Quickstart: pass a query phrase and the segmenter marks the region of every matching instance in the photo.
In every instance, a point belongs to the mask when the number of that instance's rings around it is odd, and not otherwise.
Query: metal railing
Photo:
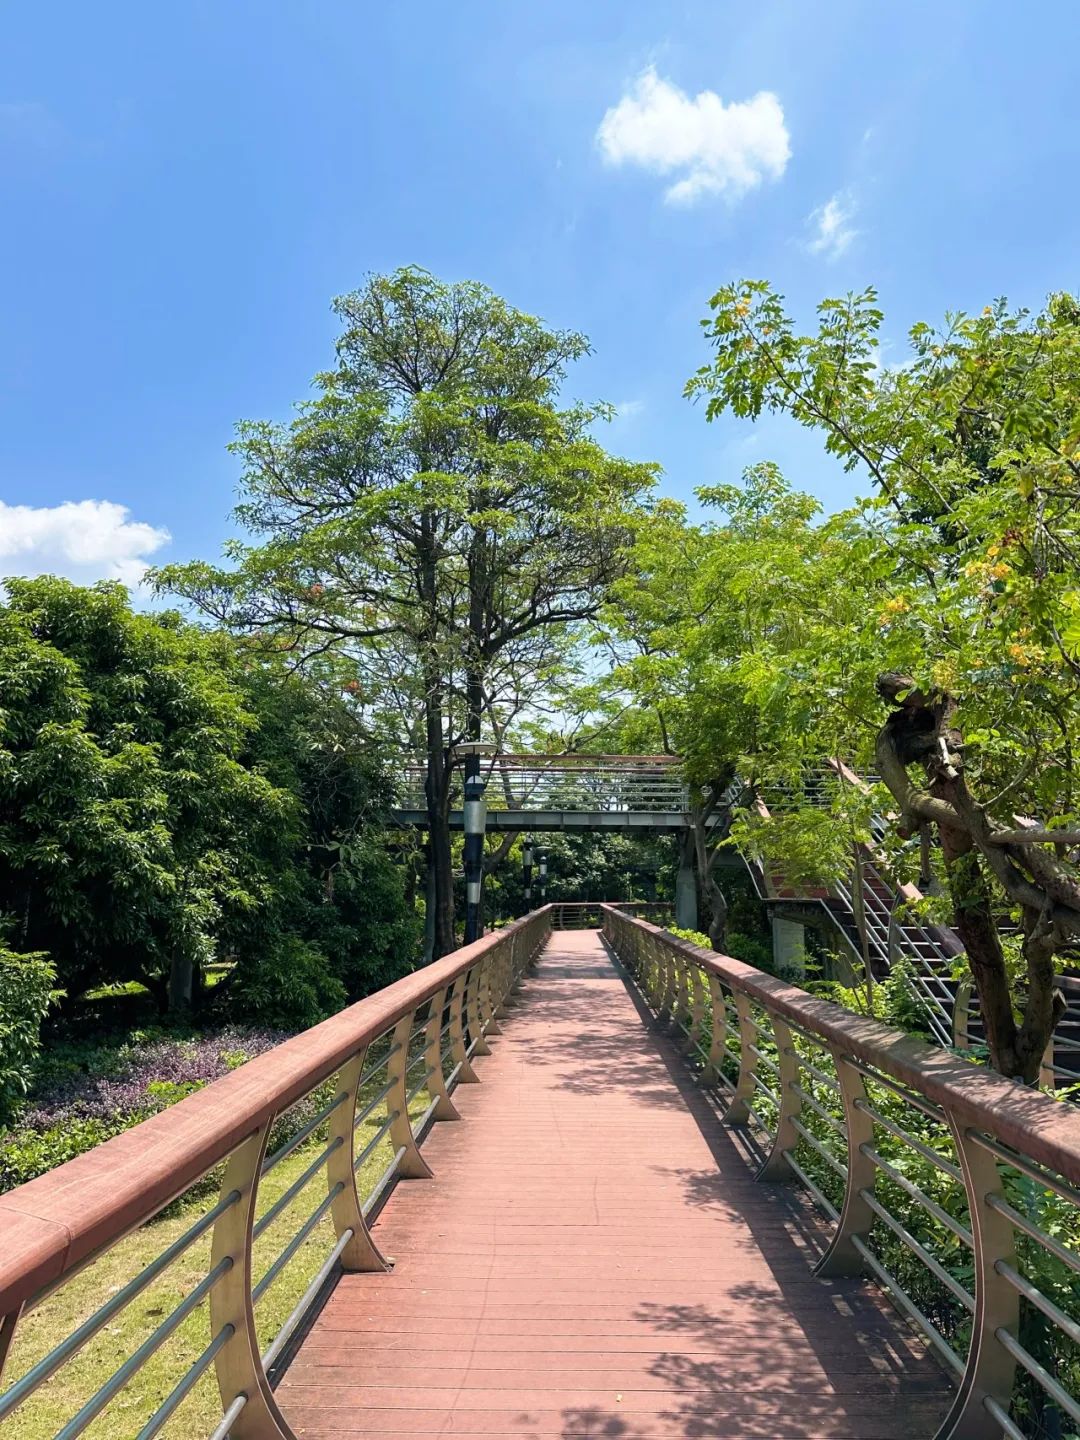
[[[671,919],[673,915],[673,902],[667,901],[571,901],[551,903],[553,929],[600,929],[603,923],[603,911],[606,905],[611,905],[624,912],[639,915],[661,924]]]
[[[488,808],[533,811],[623,812],[642,813],[682,813],[689,810],[688,792],[678,757],[582,755],[541,756],[502,755],[484,760],[482,765]],[[421,809],[426,805],[424,790],[424,766],[412,762],[404,768],[403,807]],[[451,794],[460,795],[460,775]]]
[[[762,1179],[803,1185],[829,1226],[816,1272],[823,1277],[859,1273],[873,1276],[924,1337],[956,1384],[956,1397],[936,1440],[1062,1440],[1080,1433],[1080,1118],[1076,1109],[922,1041],[850,1013],[736,960],[699,949],[612,907],[604,908],[604,934],[652,1008],[675,1026],[700,1080],[723,1096],[725,1121],[744,1139]]]
[[[151,1119],[0,1198],[0,1371],[21,1369],[0,1393],[0,1425],[31,1423],[34,1404],[96,1335],[109,1335],[124,1310],[144,1300],[159,1278],[206,1249],[204,1271],[122,1362],[93,1377],[93,1390],[58,1421],[57,1440],[75,1440],[112,1406],[104,1433],[150,1439],[162,1431],[206,1375],[215,1376],[221,1412],[212,1440],[287,1440],[293,1433],[274,1399],[273,1374],[336,1271],[387,1270],[369,1225],[398,1177],[429,1177],[419,1146],[431,1123],[456,1117],[451,1095],[457,1084],[476,1079],[471,1059],[487,1053],[501,1007],[551,931],[549,906],[422,969],[264,1054]],[[214,1194],[205,1211],[113,1293],[43,1355],[23,1368],[18,1344],[21,1321],[87,1266],[106,1265],[115,1247],[181,1197],[199,1195],[208,1178]],[[194,1313],[207,1317],[206,1341],[193,1361],[168,1376],[166,1392],[135,1420],[128,1397],[133,1380]],[[259,1308],[294,1263],[322,1235],[328,1248],[303,1270],[300,1293],[266,1343],[260,1343]],[[293,1210],[301,1199],[310,1207],[298,1225]]]

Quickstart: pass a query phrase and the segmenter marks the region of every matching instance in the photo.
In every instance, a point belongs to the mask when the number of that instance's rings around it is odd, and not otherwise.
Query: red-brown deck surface
[[[735,1138],[720,1125],[710,1102],[694,1085],[670,1042],[655,1032],[618,973],[596,931],[554,934],[479,1072],[483,1083],[456,1090],[462,1122],[439,1124],[423,1149],[436,1179],[400,1183],[375,1231],[382,1249],[397,1259],[392,1274],[343,1276],[277,1390],[284,1412],[305,1440],[397,1436],[494,1437],[735,1437],[888,1440],[931,1436],[947,1404],[948,1386],[886,1302],[859,1282],[822,1282],[811,1277],[808,1239],[815,1222],[787,1187],[755,1184]]]

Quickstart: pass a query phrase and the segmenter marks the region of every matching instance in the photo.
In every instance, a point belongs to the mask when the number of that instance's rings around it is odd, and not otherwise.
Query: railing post
[[[658,968],[661,976],[657,1008],[659,1019],[670,1018],[674,1008],[677,984],[674,957],[668,947],[658,940],[654,939],[658,960]]]
[[[387,1071],[391,1087],[387,1096],[387,1110],[390,1117],[390,1139],[395,1152],[404,1151],[397,1171],[403,1178],[432,1178],[432,1171],[423,1158],[417,1145],[408,1110],[408,1090],[407,1079],[409,1043],[416,1011],[412,1010],[402,1017],[393,1031]]]
[[[874,1193],[877,1168],[864,1152],[862,1146],[872,1146],[874,1139],[874,1123],[872,1118],[857,1102],[868,1103],[863,1075],[837,1047],[830,1046],[843,1107],[847,1154],[847,1178],[839,1223],[828,1247],[815,1269],[815,1274],[824,1278],[859,1275],[865,1272],[865,1262],[853,1242],[854,1237],[865,1242],[876,1218],[864,1197],[864,1192]]]
[[[662,1014],[668,979],[668,969],[662,948],[655,936],[646,936],[646,963],[648,967],[648,997],[658,1017]]]
[[[500,1035],[502,1031],[496,1016],[498,1006],[493,975],[496,957],[489,951],[481,965],[480,1006],[486,1035]]]
[[[456,978],[452,986],[450,1006],[450,1030],[451,1058],[458,1072],[457,1077],[458,1083],[478,1083],[479,1078],[472,1066],[465,1037],[466,1016],[465,1011],[465,1000],[469,985],[469,979],[472,972],[468,971]]]
[[[0,1381],[2,1381],[6,1362],[11,1350],[19,1320],[22,1313],[22,1305],[14,1310],[5,1314],[0,1320]]]
[[[340,1104],[331,1112],[328,1123],[330,1143],[335,1146],[328,1155],[326,1169],[328,1192],[333,1195],[331,1214],[336,1236],[339,1240],[350,1230],[351,1238],[341,1256],[342,1269],[351,1272],[385,1271],[392,1267],[372,1240],[356,1187],[355,1162],[355,1115],[367,1051],[366,1047],[343,1067],[338,1076],[338,1092],[348,1096],[348,1103]]]
[[[435,1105],[433,1116],[436,1121],[459,1120],[460,1116],[449,1095],[442,1063],[442,1036],[443,1016],[446,1006],[448,987],[444,987],[430,1002],[429,1017],[425,1035],[425,1066],[430,1072],[428,1079],[428,1091]]]
[[[795,1148],[800,1138],[793,1122],[800,1115],[802,1104],[795,1087],[799,1085],[800,1067],[791,1032],[787,1024],[773,1013],[769,1015],[777,1051],[778,1077],[778,1112],[776,1133],[769,1154],[757,1173],[755,1179],[788,1182],[797,1178],[788,1162],[785,1152]]]
[[[752,1015],[748,997],[739,990],[734,992],[740,1046],[739,1061],[739,1074],[732,1097],[722,1119],[725,1124],[745,1124],[749,1119],[749,1110],[754,1091],[755,1058],[751,1047],[756,1043],[757,1031]]]
[[[689,976],[690,962],[683,954],[672,951],[675,962],[676,983],[672,1018],[677,1029],[689,1022],[691,1017],[690,984]]]
[[[481,962],[481,975],[479,989],[480,1012],[485,1034],[499,1036],[502,1032],[496,1017],[496,1002],[492,974],[493,958],[489,953]]]
[[[728,1017],[726,998],[721,981],[718,976],[710,972],[708,976],[711,1033],[709,1050],[702,1076],[704,1083],[712,1085],[720,1081],[726,1052]]]
[[[514,955],[517,938],[517,934],[512,934],[507,940],[501,943],[495,955],[494,964],[496,974],[498,978],[498,1001],[495,1012],[497,1018],[506,1018],[510,1012],[510,996],[515,984],[514,965]]]
[[[216,1354],[214,1362],[223,1412],[228,1412],[243,1397],[243,1406],[230,1425],[230,1440],[293,1440],[293,1433],[277,1405],[261,1360],[252,1303],[252,1234],[261,1168],[271,1124],[270,1118],[233,1151],[227,1163],[221,1189],[222,1200],[235,1193],[241,1198],[221,1214],[214,1225],[210,1268],[232,1261],[208,1296],[211,1332],[215,1336],[230,1330],[229,1339]]]
[[[483,1019],[481,1009],[482,961],[477,961],[468,972],[465,993],[465,1011],[468,1028],[472,1038],[472,1054],[482,1056],[490,1055],[491,1051],[486,1039]]]
[[[690,1024],[686,1047],[688,1053],[696,1055],[702,1038],[704,1027],[706,1008],[706,991],[701,971],[697,963],[688,966],[692,996],[689,1007]]]
[[[948,1119],[967,1194],[971,1230],[974,1243],[975,1310],[967,1360],[954,1402],[935,1440],[1000,1440],[1002,1427],[983,1405],[987,1397],[1007,1411],[1013,1388],[1017,1364],[997,1338],[997,1331],[1004,1330],[1015,1338],[1019,1324],[1020,1294],[997,1269],[998,1262],[1016,1268],[1015,1235],[1011,1221],[987,1205],[987,1198],[1003,1189],[995,1157],[968,1137],[968,1131],[950,1114]]]

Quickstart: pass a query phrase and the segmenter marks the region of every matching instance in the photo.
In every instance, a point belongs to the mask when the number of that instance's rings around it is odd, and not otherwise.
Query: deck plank
[[[950,1386],[917,1339],[876,1292],[860,1281],[818,1282],[810,1273],[817,1221],[786,1187],[755,1185],[736,1139],[721,1126],[711,1100],[695,1086],[671,1043],[644,1015],[596,932],[555,932],[479,1071],[483,1083],[456,1091],[462,1122],[438,1125],[424,1148],[436,1179],[401,1182],[377,1227],[378,1244],[397,1259],[391,1275],[343,1275],[277,1389],[284,1413],[304,1440],[366,1440],[373,1436],[544,1437],[664,1440],[670,1437],[736,1437],[751,1440],[926,1440],[949,1403]]]

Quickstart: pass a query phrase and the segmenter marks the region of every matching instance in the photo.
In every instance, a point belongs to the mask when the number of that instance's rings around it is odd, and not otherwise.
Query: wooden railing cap
[[[62,1165],[0,1197],[0,1315],[7,1314],[149,1218],[192,1185],[271,1116],[284,1110],[333,1074],[348,1059],[522,928],[549,920],[552,906],[546,906],[412,973],[250,1061],[173,1106]]]
[[[602,909],[623,924],[638,927],[761,1004],[851,1056],[879,1070],[942,1107],[965,1129],[985,1130],[1021,1154],[1075,1183],[1080,1183],[1080,1110],[954,1054],[869,1018],[859,1016],[783,980],[770,976],[739,960],[698,947],[624,911],[606,904]]]

